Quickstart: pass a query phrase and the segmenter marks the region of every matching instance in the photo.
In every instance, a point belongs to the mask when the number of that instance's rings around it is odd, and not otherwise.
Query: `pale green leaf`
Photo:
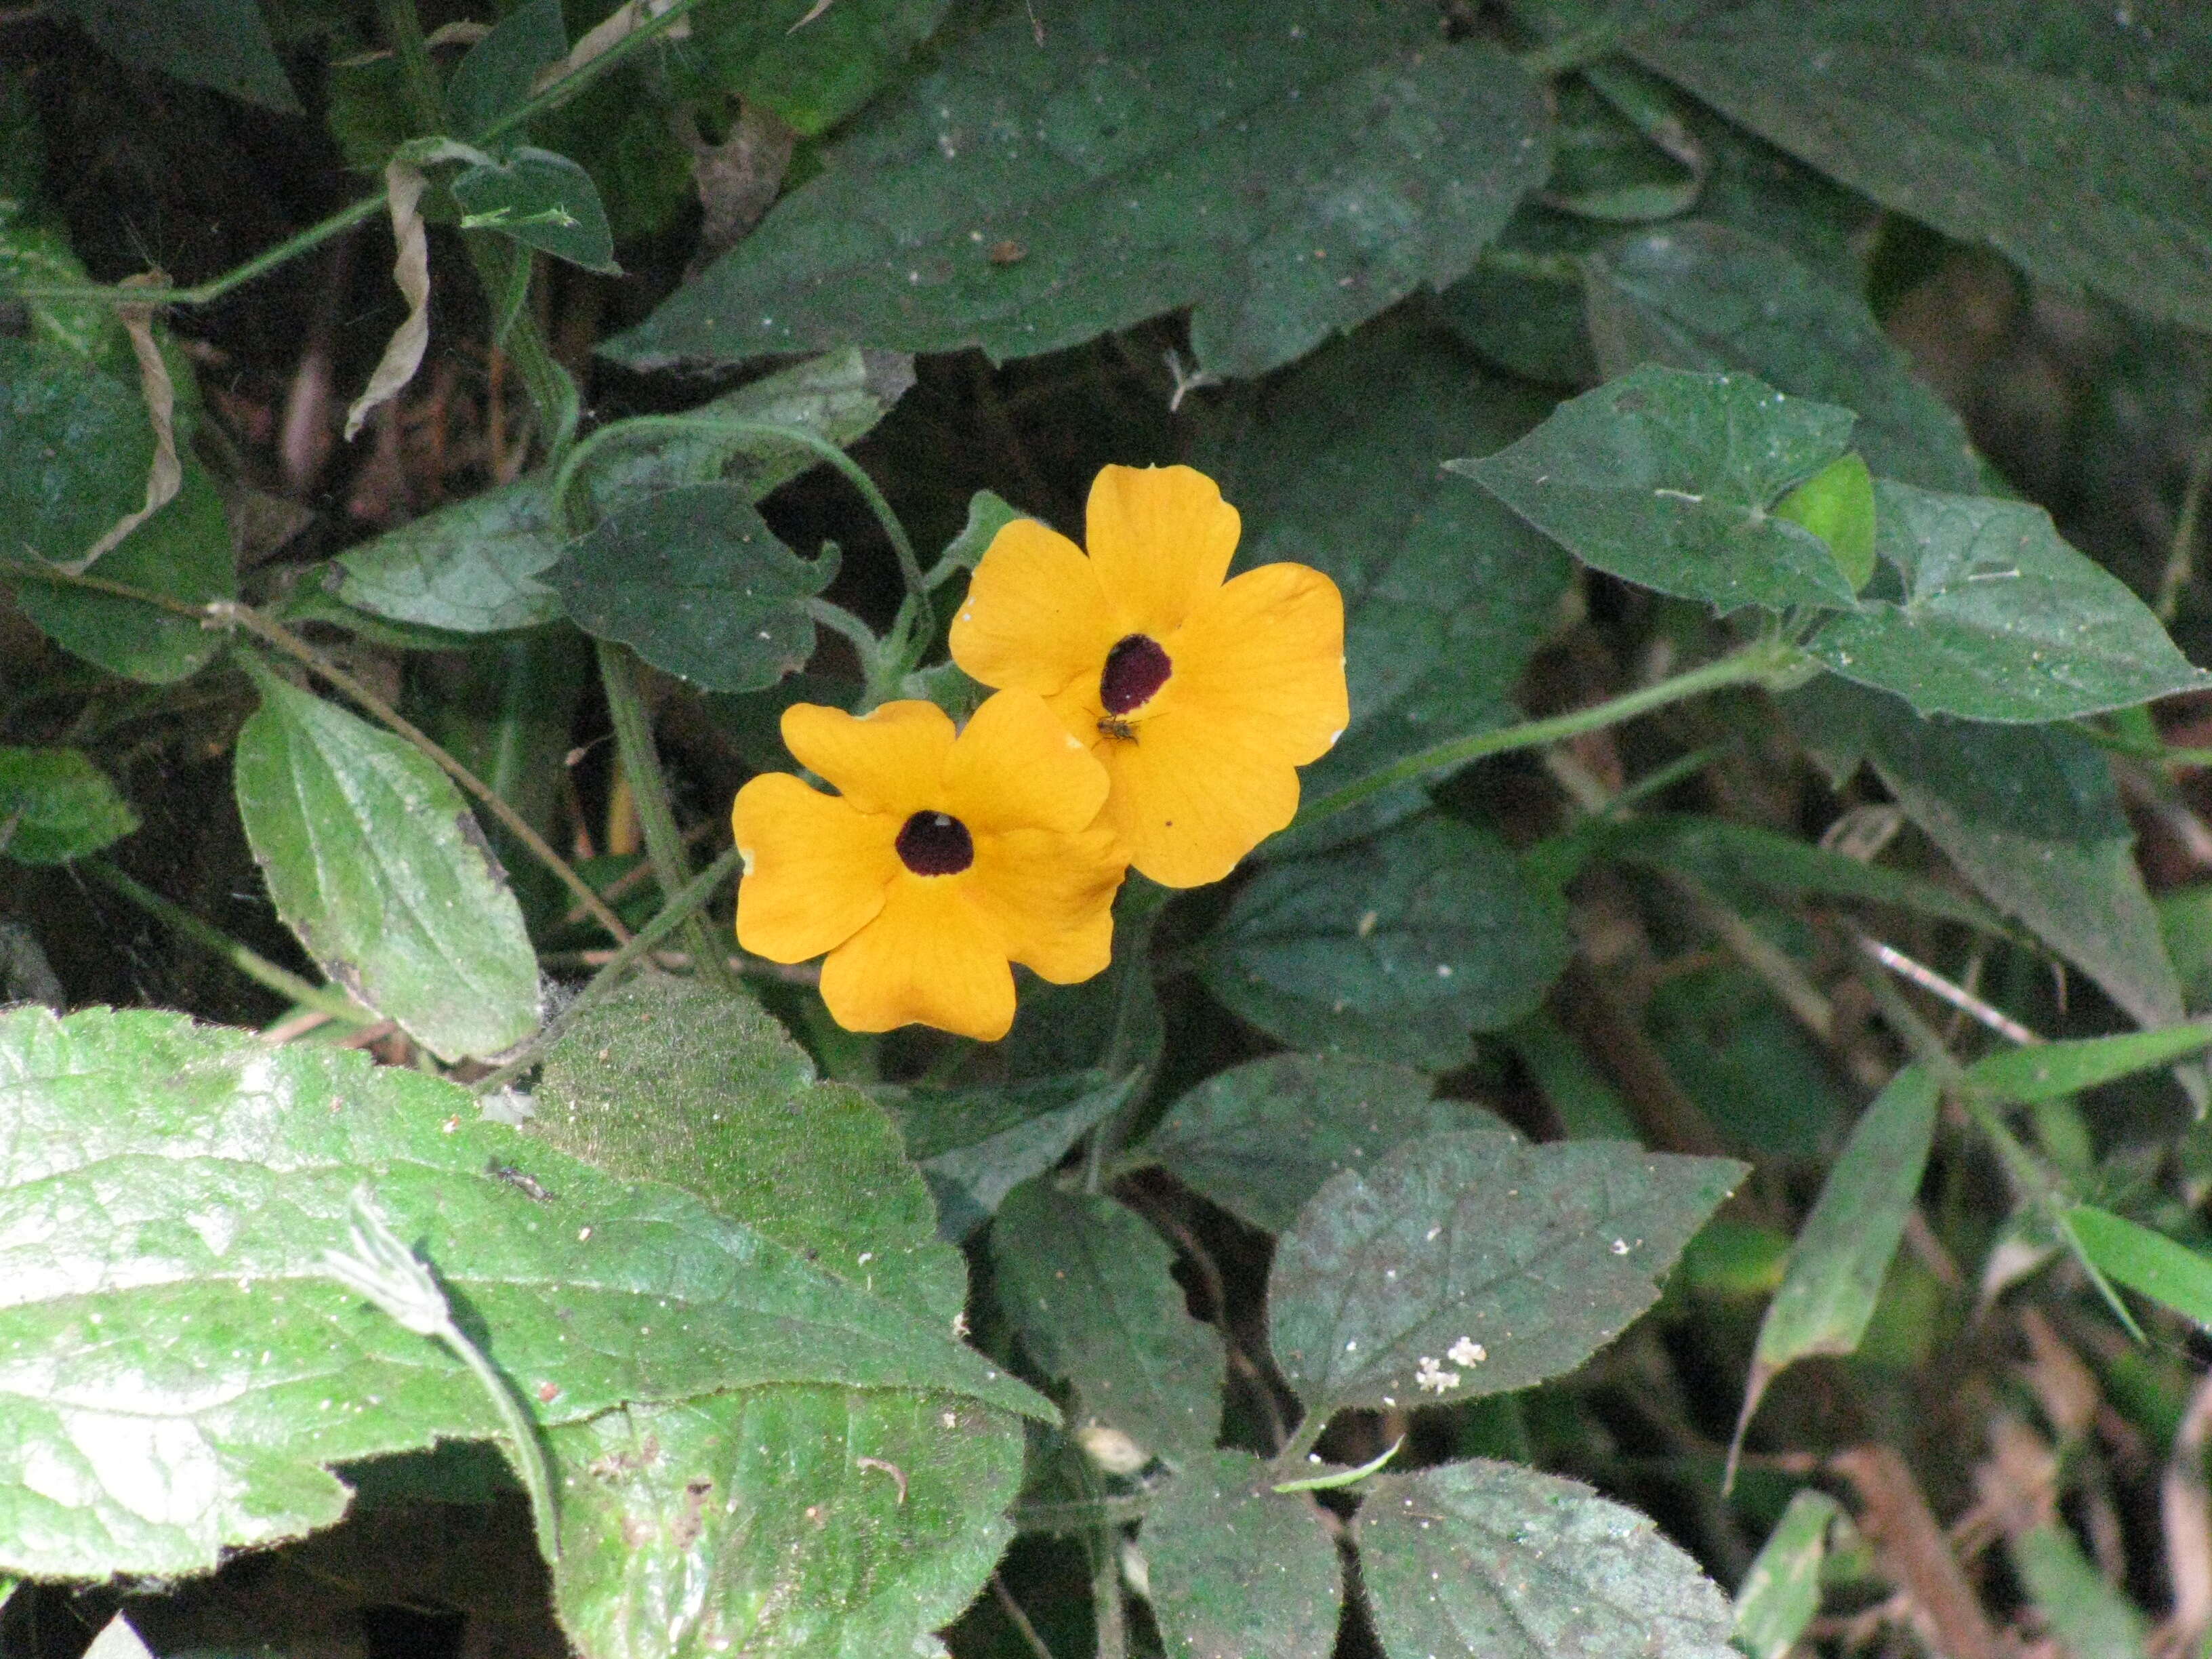
[[[1966,1068],[1966,1080],[2004,1099],[2030,1104],[2053,1100],[2142,1072],[2168,1066],[2212,1045],[2212,1025],[2199,1023],[2105,1037],[2058,1042],[1991,1054]]]
[[[1820,1570],[1826,1558],[1829,1528],[1842,1507],[1825,1492],[1808,1487],[1796,1492],[1745,1576],[1735,1599],[1734,1641],[1752,1659],[1785,1659],[1818,1611],[1821,1595]]]
[[[105,775],[78,750],[0,747],[0,856],[28,865],[61,864],[97,851],[139,829],[139,817]]]
[[[2097,1207],[2083,1205],[2066,1212],[2062,1223],[2091,1264],[2110,1279],[2170,1308],[2198,1324],[2212,1329],[2212,1260],[2160,1232]]]

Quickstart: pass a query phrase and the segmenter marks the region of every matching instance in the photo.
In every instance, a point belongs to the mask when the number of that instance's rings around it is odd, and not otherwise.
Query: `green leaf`
[[[478,1115],[468,1092],[438,1079],[316,1044],[272,1048],[253,1033],[196,1026],[179,1014],[93,1010],[61,1021],[35,1006],[0,1017],[0,1077],[6,1078],[10,1127],[0,1168],[0,1352],[39,1357],[0,1376],[9,1435],[0,1447],[0,1570],[53,1578],[209,1571],[224,1549],[292,1537],[337,1519],[348,1499],[326,1465],[499,1431],[483,1390],[459,1363],[325,1276],[323,1254],[344,1243],[350,1194],[366,1182],[394,1232],[436,1272],[526,1409],[546,1425],[592,1419],[627,1401],[678,1400],[785,1381],[949,1391],[1020,1413],[1044,1409],[1035,1395],[949,1339],[671,1187],[619,1182]],[[522,1171],[535,1192],[501,1176]]]
[[[1902,585],[1901,599],[1868,598],[1851,613],[1830,617],[1806,647],[1839,676],[1902,696],[1919,712],[1994,721],[2046,722],[2128,706],[2212,682],[2182,655],[2151,612],[2124,583],[2061,540],[2044,510],[2019,501],[1938,494],[1885,479],[1877,485],[1878,552]]]
[[[238,734],[234,775],[240,818],[278,913],[329,977],[445,1060],[496,1054],[526,1039],[539,1023],[537,963],[517,904],[495,857],[450,780],[409,744],[256,668],[262,704]]]
[[[1490,831],[1430,815],[1338,851],[1270,864],[1240,890],[1204,949],[1201,971],[1208,988],[1234,1012],[1285,1042],[1306,1048],[1340,1048],[1446,1069],[1464,1060],[1469,1031],[1506,1026],[1534,1008],[1571,953],[1559,899],[1528,882],[1512,853]]]
[[[88,372],[82,356],[56,344],[0,337],[0,513],[8,526],[7,555],[64,562],[78,559],[123,517],[143,506],[154,440],[144,403],[136,389],[112,375]]]
[[[920,1163],[939,1205],[940,1234],[955,1242],[963,1238],[996,1212],[1008,1192],[1057,1164],[1081,1134],[1125,1103],[1139,1079],[1134,1072],[1115,1079],[1102,1071],[1090,1070],[1024,1082],[946,1090],[916,1087],[878,1091],[900,1124],[909,1155]]]
[[[1395,1659],[1608,1659],[1633,1653],[1642,1659],[1739,1659],[1729,1644],[1731,1614],[1721,1591],[1646,1516],[1601,1498],[1580,1483],[1508,1464],[1475,1459],[1376,1481],[1354,1522],[1364,1587],[1382,1648]]]
[[[1920,1186],[1936,1121],[1939,1091],[1934,1075],[1916,1064],[1901,1070],[1860,1118],[1792,1247],[1783,1283],[1762,1320],[1737,1431],[1739,1442],[1771,1378],[1800,1358],[1853,1353],[1864,1334]]]
[[[1326,1659],[1334,1648],[1345,1589],[1338,1553],[1311,1499],[1275,1493],[1267,1466],[1247,1451],[1221,1449],[1198,1455],[1149,1509],[1141,1534],[1154,1612],[1169,1659],[1225,1659],[1226,1656],[1267,1656],[1267,1659]]]
[[[825,10],[811,0],[775,0],[775,3],[704,7],[691,21],[692,34],[676,65],[678,74],[769,109],[804,137],[815,137],[859,109],[935,31],[948,9],[950,0],[839,0]]]
[[[560,0],[522,0],[466,52],[446,86],[445,99],[454,136],[475,138],[496,120],[527,102],[538,72],[565,58],[569,48]]]
[[[2084,1205],[2070,1209],[2062,1222],[2087,1259],[2110,1279],[2172,1309],[2200,1325],[2212,1329],[2212,1261],[2160,1233],[2101,1209]]]
[[[2212,238],[2212,210],[2194,183],[2212,162],[2212,131],[2197,109],[2143,90],[1953,55],[1948,41],[1918,43],[1932,16],[1923,7],[1893,9],[1891,28],[1875,40],[1832,37],[1814,13],[1754,8],[1698,22],[1689,33],[1639,37],[1634,54],[1734,120],[1885,204],[1960,240],[1989,242],[2040,279],[2067,288],[2093,287],[2166,321],[2212,328],[2212,276],[2204,252]],[[2063,211],[2054,211],[2053,180],[2065,179]]]
[[[25,865],[59,865],[98,851],[139,829],[141,820],[108,780],[78,749],[46,750],[0,746],[0,855]]]
[[[1785,1659],[1818,1611],[1821,1595],[1820,1570],[1826,1557],[1829,1527],[1842,1509],[1836,1500],[1817,1489],[1805,1488],[1796,1492],[1746,1575],[1735,1599],[1734,1642],[1751,1659]]]
[[[0,293],[30,285],[81,285],[90,281],[64,228],[27,209],[14,185],[0,180]],[[112,306],[103,302],[10,300],[28,318],[30,338],[64,349],[85,364],[120,368],[131,359],[131,347]],[[24,191],[33,188],[44,163],[35,121],[27,106],[21,110],[0,109],[0,152],[27,160],[32,177]],[[0,85],[0,100],[9,97],[8,85]],[[27,85],[19,76],[10,85]]]
[[[948,1328],[965,1298],[965,1267],[957,1252],[937,1241],[934,1206],[887,1115],[855,1089],[817,1080],[812,1062],[777,1023],[749,998],[730,996],[700,981],[655,975],[637,979],[579,1015],[546,1055],[528,1132],[617,1177],[670,1181],[834,1274]]]
[[[567,1634],[594,1659],[696,1659],[731,1651],[857,1659],[929,1651],[924,1638],[956,1617],[980,1590],[1012,1533],[1002,1515],[1019,1487],[1023,1442],[1014,1419],[953,1395],[787,1386],[744,1390],[679,1404],[630,1407],[554,1431],[550,1442],[569,1473],[562,1498],[563,1547],[555,1598]]]
[[[1872,761],[1890,793],[1982,893],[2081,967],[2140,1024],[2154,1027],[2175,1024],[2184,1017],[2179,986],[2160,937],[2158,919],[2132,855],[2132,833],[2118,799],[2107,757],[2078,733],[2062,726],[2004,726],[1915,717],[1895,700],[1828,678],[1791,695],[1787,702],[1793,721],[1838,784],[1865,758]]]
[[[103,49],[135,70],[172,76],[283,113],[298,114],[301,108],[288,81],[256,0],[65,0],[64,9]]]
[[[991,490],[982,489],[972,495],[963,529],[946,547],[940,559],[939,565],[974,571],[1000,529],[1024,515]]]
[[[17,600],[35,625],[71,653],[123,677],[149,684],[168,684],[191,677],[227,647],[225,637],[195,619],[138,600],[49,582],[25,580],[17,589]],[[193,606],[236,596],[237,580],[231,535],[219,490],[204,468],[187,459],[179,494],[99,560],[93,574],[100,578]],[[143,473],[131,486],[137,492],[126,511],[143,506]]]
[[[1464,1132],[1407,1142],[1365,1171],[1346,1170],[1325,1185],[1279,1243],[1267,1294],[1273,1351],[1285,1379],[1313,1413],[1323,1418],[1350,1406],[1397,1407],[1462,1401],[1528,1386],[1575,1368],[1657,1300],[1657,1281],[1746,1169],[1730,1160],[1651,1153],[1623,1143],[1566,1142],[1534,1147],[1508,1134]]]
[[[1853,590],[1863,590],[1876,572],[1876,514],[1874,481],[1864,460],[1856,450],[1842,457],[1784,496],[1773,508],[1777,516],[1802,526],[1826,543]]]
[[[1990,1054],[1966,1068],[1969,1082],[2006,1100],[2031,1104],[2057,1099],[2142,1072],[2168,1066],[2212,1044],[2212,1024],[2193,1024],[2106,1037],[2059,1042]]]
[[[1258,1229],[1279,1233],[1330,1177],[1346,1169],[1366,1167],[1404,1142],[1433,1133],[1467,1130],[1506,1131],[1505,1124],[1487,1109],[1457,1101],[1435,1099],[1433,1078],[1391,1063],[1344,1055],[1283,1054],[1255,1060],[1217,1073],[1176,1101],[1136,1151],[1124,1157],[1130,1168],[1158,1163],[1198,1192]]]
[[[2007,1553],[2017,1577],[2063,1650],[2078,1659],[2146,1659],[2152,1650],[2151,1622],[2126,1597],[2108,1583],[2062,1522],[2047,1521],[2007,1537]]]
[[[1313,799],[1443,738],[1518,719],[1510,695],[1528,661],[1556,624],[1572,576],[1570,562],[1510,511],[1439,471],[1437,460],[1469,445],[1499,447],[1529,429],[1551,405],[1540,393],[1477,371],[1453,340],[1414,319],[1393,319],[1375,323],[1224,409],[1195,457],[1243,516],[1242,568],[1286,559],[1322,570],[1338,584],[1346,605],[1346,661],[1352,724],[1332,751],[1302,774],[1302,791]],[[1371,809],[1269,845],[1272,858],[1333,843],[1378,826]],[[1409,785],[1386,803],[1400,817],[1421,805],[1423,793]]]
[[[1491,362],[1528,380],[1583,388],[1601,380],[1589,337],[1578,258],[1601,234],[1598,228],[1532,201],[1516,212],[1468,275],[1443,291],[1438,315],[1461,339]]]
[[[1214,1327],[1189,1317],[1182,1290],[1170,1273],[1175,1254],[1146,1221],[1104,1196],[1060,1190],[1048,1176],[1030,1180],[1007,1194],[999,1210],[991,1237],[999,1302],[1044,1374],[1073,1384],[1075,1431],[1106,1428],[1180,1468],[1204,1458],[1218,1435],[1225,1361],[1223,1340]]]
[[[1853,419],[1849,410],[1780,394],[1747,374],[1698,374],[1648,365],[1564,404],[1532,433],[1497,454],[1445,464],[1475,480],[1592,567],[1666,593],[1705,601],[1725,611],[1746,605],[1847,605],[1852,591],[1824,544],[1798,526],[1774,517],[1769,509],[1786,488],[1822,470],[1844,452]]]
[[[1930,488],[1971,493],[1980,486],[1980,468],[1959,416],[1913,374],[1901,350],[1886,336],[1847,272],[1819,270],[1773,240],[1724,225],[1695,220],[1607,243],[1583,261],[1590,331],[1601,369],[1609,377],[1645,362],[1697,371],[1745,370],[1786,392],[1848,408],[1858,415],[1851,438],[1875,472]]]
[[[809,563],[777,540],[739,485],[712,483],[688,485],[626,503],[576,542],[547,577],[579,625],[599,637],[622,641],[651,664],[714,691],[740,692],[759,689],[803,666],[814,651],[815,625],[805,605],[835,578],[838,562],[833,552]]]
[[[541,578],[562,557],[562,546],[553,531],[545,481],[533,475],[427,514],[339,556],[344,574],[338,596],[349,605],[397,621],[472,634],[536,627],[562,616],[559,597]]]
[[[1185,305],[1200,368],[1249,375],[1285,362],[1423,286],[1458,276],[1549,165],[1540,90],[1515,62],[1486,42],[1445,43],[1421,10],[1361,0],[1308,15],[1294,30],[1266,5],[1184,6],[1092,0],[1036,37],[1019,14],[950,47],[936,70],[867,112],[811,182],[792,192],[736,249],[605,349],[639,368],[862,343],[937,352],[979,344],[995,359],[1051,351]]]
[[[1661,148],[1607,94],[1616,93],[1654,128],[1686,139],[1679,117],[1668,107],[1680,95],[1624,63],[1587,65],[1581,73],[1555,81],[1554,166],[1543,191],[1546,203],[1584,219],[1627,224],[1676,217],[1696,204],[1703,173]],[[1686,144],[1676,142],[1676,151],[1686,154]]]
[[[605,274],[618,275],[606,213],[596,187],[584,169],[568,158],[534,147],[519,146],[495,164],[471,165],[452,179],[450,189],[463,210],[465,228],[490,229],[580,267]]]

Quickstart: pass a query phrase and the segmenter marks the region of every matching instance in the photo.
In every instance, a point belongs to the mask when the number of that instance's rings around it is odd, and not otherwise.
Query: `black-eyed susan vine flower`
[[[1139,469],[1109,465],[1096,478],[1087,502],[1086,550],[1036,520],[1018,520],[1001,528],[980,562],[950,634],[953,660],[982,684],[1036,693],[1101,763],[1112,781],[1103,814],[1137,870],[1168,887],[1192,887],[1224,878],[1262,838],[1289,825],[1299,802],[1296,768],[1323,756],[1348,724],[1341,595],[1327,575],[1296,562],[1269,563],[1224,580],[1240,533],[1240,517],[1207,477],[1187,466]]]
[[[734,836],[744,861],[735,922],[740,946],[774,961],[793,963],[827,952],[819,988],[831,1016],[849,1030],[878,1032],[913,1022],[988,1041],[1005,1036],[1015,1012],[1012,961],[1056,983],[1074,983],[1100,972],[1110,960],[1113,896],[1126,872],[1115,836],[1096,823],[1109,787],[1104,769],[1035,694],[1017,690],[990,696],[957,735],[951,718],[928,702],[890,702],[863,717],[805,703],[785,711],[781,730],[791,753],[840,792],[828,795],[789,774],[765,774],[744,785],[732,807]]]

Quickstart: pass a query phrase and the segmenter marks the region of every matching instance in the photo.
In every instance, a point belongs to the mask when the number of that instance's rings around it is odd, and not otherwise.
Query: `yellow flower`
[[[1001,528],[981,562],[950,634],[953,660],[982,684],[1036,693],[1104,765],[1112,781],[1104,815],[1139,872],[1166,886],[1189,887],[1221,878],[1261,840],[1291,823],[1299,801],[1296,768],[1323,756],[1348,723],[1340,594],[1327,575],[1298,563],[1269,563],[1224,581],[1239,536],[1240,517],[1206,476],[1183,465],[1143,470],[1109,465],[1097,477],[1088,500],[1085,552],[1040,522],[1018,520]]]
[[[915,1021],[987,1041],[1006,1035],[1016,1007],[1011,960],[1059,984],[1079,981],[1103,969],[1110,958],[1112,899],[1125,872],[1111,833],[1092,826],[1108,790],[1105,773],[1036,696],[1015,691],[989,697],[957,738],[951,720],[928,702],[890,702],[860,719],[830,708],[795,704],[782,715],[781,733],[793,755],[841,792],[826,795],[789,774],[766,774],[744,784],[733,804],[732,825],[744,862],[735,923],[741,947],[776,962],[794,963],[826,952],[820,989],[831,1015],[848,1030],[878,1032]]]

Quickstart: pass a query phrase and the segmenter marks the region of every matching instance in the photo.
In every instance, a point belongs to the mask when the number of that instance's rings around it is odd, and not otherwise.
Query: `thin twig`
[[[2042,1036],[1954,981],[1887,944],[1860,933],[1856,936],[1858,947],[1874,960],[2020,1046],[2039,1046],[2045,1041]]]
[[[990,1586],[1002,1611],[1038,1659],[1055,1659],[1049,1647],[1042,1639],[1026,1614],[1005,1585],[1000,1574],[994,1571],[990,1577]]]

